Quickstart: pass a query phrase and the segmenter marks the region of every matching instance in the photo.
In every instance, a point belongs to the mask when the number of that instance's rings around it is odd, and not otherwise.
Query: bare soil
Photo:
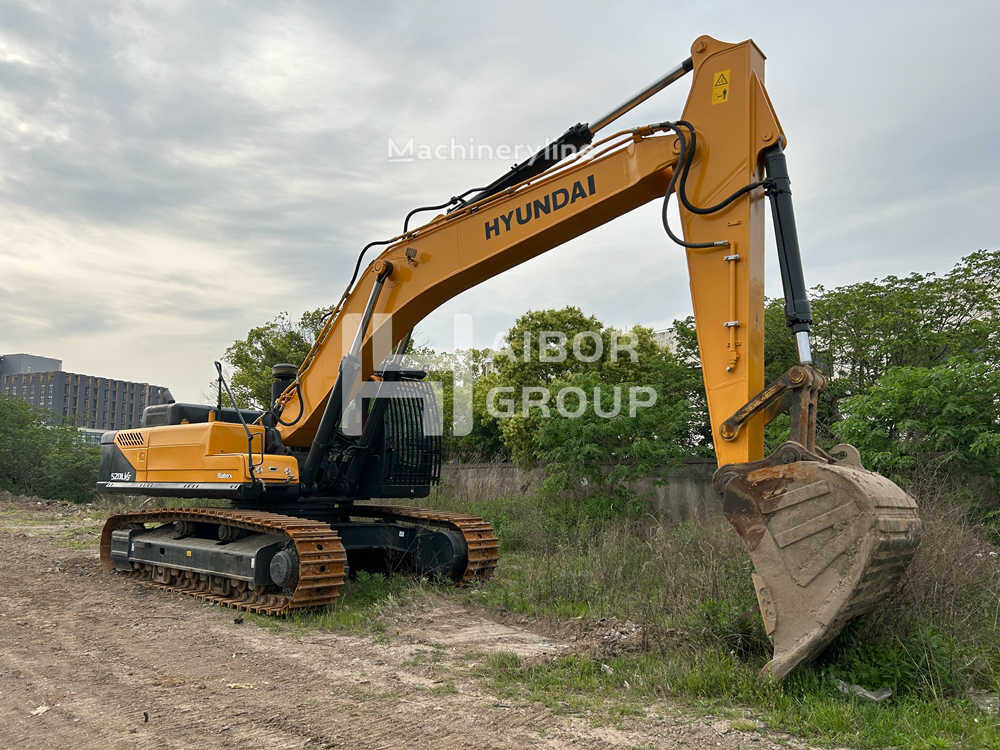
[[[576,644],[468,609],[442,596],[428,596],[394,614],[390,633],[361,636],[325,631],[262,627],[250,620],[236,624],[235,613],[138,584],[100,570],[95,550],[58,546],[51,538],[49,514],[41,524],[6,525],[0,537],[0,747],[23,748],[241,748],[538,747],[670,747],[767,748],[804,746],[788,736],[738,730],[729,721],[663,703],[647,706],[642,717],[629,717],[616,726],[601,726],[592,716],[558,714],[537,703],[501,701],[476,677],[476,667],[490,650],[514,651],[526,657],[546,658],[578,648]],[[80,523],[75,514],[67,511],[65,524]]]

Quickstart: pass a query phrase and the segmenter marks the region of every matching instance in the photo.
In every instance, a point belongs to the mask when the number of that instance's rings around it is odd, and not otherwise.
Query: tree
[[[35,493],[42,497],[79,502],[88,502],[94,498],[100,459],[100,450],[98,446],[86,442],[73,425],[46,425],[48,440],[46,450],[41,454],[40,467],[41,479],[36,485]]]
[[[518,318],[505,337],[506,347],[495,355],[494,366],[505,383],[518,389],[526,385],[541,385],[569,375],[597,359],[606,360],[610,353],[603,335],[604,325],[593,316],[587,316],[578,307],[568,306],[561,309],[529,311]],[[580,356],[574,356],[573,341],[576,341]],[[597,353],[598,345],[603,351]]]
[[[491,414],[487,407],[487,399],[491,390],[503,384],[500,375],[494,371],[489,371],[472,381],[472,423],[467,434],[456,436],[452,434],[447,443],[449,458],[468,461],[500,461],[509,459],[510,453],[504,441],[501,429],[501,421]],[[450,404],[446,404],[446,434],[450,427],[447,423],[447,416],[450,412]],[[447,403],[449,393],[447,383],[444,390]]]
[[[813,347],[816,357],[832,377],[846,381],[845,396],[866,392],[891,367],[935,367],[956,356],[997,362],[1000,349],[1000,252],[980,250],[964,257],[944,276],[914,273],[905,277],[889,276],[882,279],[843,286],[832,290],[816,287],[813,291]],[[779,324],[777,316],[773,316],[768,334]]]
[[[608,327],[573,306],[557,310],[532,311],[520,317],[506,336],[506,348],[494,357],[496,377],[489,383],[491,389],[504,389],[506,414],[476,414],[488,424],[498,423],[500,435],[508,454],[521,464],[546,463],[556,473],[579,474],[583,465],[590,466],[584,473],[596,481],[609,465],[634,466],[639,454],[630,449],[656,433],[671,445],[671,455],[693,452],[701,441],[698,435],[699,420],[690,407],[694,389],[701,389],[689,367],[656,343],[649,328],[636,327],[627,332]],[[630,388],[648,388],[657,394],[655,405],[639,409],[633,417],[627,417]],[[642,434],[651,413],[663,417],[663,429]],[[599,416],[614,411],[615,390],[621,408],[614,418]],[[577,416],[560,414],[558,400],[564,391],[563,411]],[[557,435],[576,436],[560,445]],[[670,410],[679,402],[685,405],[676,414]],[[633,428],[625,429],[623,419],[632,419]],[[597,442],[582,446],[588,435]],[[674,416],[683,421],[681,427],[673,423]],[[544,406],[537,401],[547,399]]]
[[[869,468],[898,478],[919,468],[943,471],[962,477],[989,476],[1000,479],[1000,370],[990,364],[955,358],[935,367],[892,367],[879,378],[869,392],[845,399],[842,406],[846,418],[832,427],[841,439],[856,445]]]
[[[649,329],[637,327],[627,332],[612,329],[574,307],[529,312],[519,318],[505,336],[505,348],[498,352],[477,349],[441,354],[425,347],[414,350],[428,366],[428,380],[442,383],[448,456],[465,460],[515,460],[527,466],[538,463],[543,453],[553,460],[555,446],[537,437],[544,426],[552,436],[571,424],[578,436],[587,434],[581,424],[590,421],[590,432],[612,429],[601,446],[579,451],[578,458],[602,454],[601,471],[613,464],[631,467],[637,465],[637,457],[650,451],[635,453],[624,447],[647,439],[669,441],[671,456],[705,451],[698,415],[688,407],[694,393],[701,393],[700,376],[670,352],[659,348]],[[657,394],[657,403],[642,413],[667,414],[669,407],[683,401],[681,428],[671,424],[657,431],[624,430],[620,421],[613,427],[595,412],[607,413],[613,408],[614,390],[618,389],[620,408],[627,414],[630,388],[652,388]],[[457,373],[474,376],[471,386],[473,420],[467,435],[454,435],[450,428]],[[563,389],[573,390],[566,404],[574,412],[579,405],[578,394],[583,393],[588,405],[580,417],[567,418],[558,412],[556,400]],[[546,406],[524,409],[524,394],[530,391],[532,400],[540,397],[539,388],[546,394]],[[597,409],[594,408],[595,389],[599,389]],[[559,464],[575,471],[567,460]]]
[[[58,424],[49,412],[35,409],[21,399],[0,394],[0,488],[16,493],[47,498],[83,502],[93,499],[99,464],[99,448],[84,441],[75,426]]]
[[[237,340],[227,348],[222,359],[234,369],[229,383],[241,408],[263,409],[270,405],[272,366],[279,363],[301,364],[324,323],[328,309],[320,308],[304,312],[297,323],[292,323],[287,312],[280,313],[267,323],[251,329],[245,338]]]
[[[819,441],[829,443],[837,439],[830,427],[840,420],[843,399],[868,393],[891,367],[937,367],[958,356],[1000,365],[1000,251],[979,250],[962,258],[946,275],[914,273],[904,277],[892,276],[830,289],[819,286],[811,290],[813,320],[811,339],[814,362],[829,378],[829,386],[820,398],[817,417]],[[798,361],[794,339],[784,323],[783,300],[769,300],[765,312],[765,378],[770,383]],[[769,442],[781,442],[774,429],[769,431]]]
[[[46,451],[45,433],[37,411],[26,402],[20,399],[0,394],[0,487],[9,491],[33,495],[38,480],[41,458]]]
[[[661,357],[648,367],[645,377],[637,381],[612,381],[599,371],[582,372],[555,384],[557,390],[571,395],[563,399],[572,413],[580,411],[579,416],[539,419],[529,437],[535,460],[545,468],[546,476],[543,488],[548,496],[600,495],[609,514],[622,510],[633,497],[626,483],[641,478],[663,478],[695,449],[691,442],[691,403],[676,389],[678,364],[669,357]],[[658,396],[651,406],[630,410],[626,402],[627,394],[650,387]],[[593,399],[589,406],[581,401]]]

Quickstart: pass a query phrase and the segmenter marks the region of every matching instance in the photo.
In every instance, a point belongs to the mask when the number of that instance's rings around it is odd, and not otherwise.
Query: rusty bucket
[[[723,466],[716,474],[715,484],[722,491],[725,515],[740,536],[756,568],[753,580],[765,629],[774,646],[773,657],[760,673],[781,679],[799,664],[816,657],[852,618],[872,610],[895,590],[919,543],[920,524],[914,499],[887,478],[863,469],[852,446],[838,446],[846,458],[836,462],[810,453],[797,443],[786,443],[767,459],[755,463]]]

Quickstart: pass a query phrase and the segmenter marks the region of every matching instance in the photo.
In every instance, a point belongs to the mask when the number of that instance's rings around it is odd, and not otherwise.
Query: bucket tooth
[[[755,566],[754,583],[765,629],[772,641],[775,653],[761,673],[781,679],[799,664],[815,658],[852,618],[870,611],[895,590],[918,545],[921,526],[914,499],[885,477],[863,469],[859,462],[833,463],[814,455],[815,460],[788,460],[799,446],[787,443],[770,458],[755,463],[724,466],[716,474],[716,486],[722,491],[725,516],[738,532]]]

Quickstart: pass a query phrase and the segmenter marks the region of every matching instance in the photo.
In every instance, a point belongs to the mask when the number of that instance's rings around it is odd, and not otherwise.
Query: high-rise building
[[[25,354],[0,355],[0,393],[18,397],[38,408],[52,412],[65,423],[92,430],[126,429],[139,426],[144,408],[150,405],[174,402],[168,388],[149,384],[119,380],[61,371],[61,360]]]

